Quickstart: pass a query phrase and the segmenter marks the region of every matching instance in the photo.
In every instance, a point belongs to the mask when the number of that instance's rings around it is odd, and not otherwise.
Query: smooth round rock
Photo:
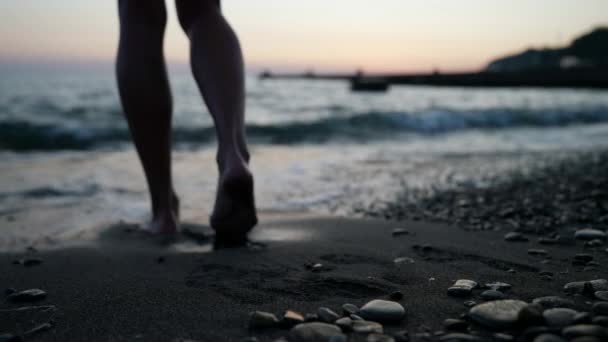
[[[12,302],[33,302],[42,300],[46,298],[47,294],[46,292],[40,289],[29,289],[22,291],[13,293],[8,296],[7,299]]]
[[[587,241],[591,240],[598,239],[604,240],[606,237],[606,233],[600,230],[586,228],[588,229],[583,229],[576,231],[574,235],[576,240],[583,240]]]
[[[534,338],[533,342],[567,342],[563,338],[557,335],[546,333],[539,335],[535,338]]]
[[[487,290],[481,293],[481,297],[485,300],[495,300],[502,299],[505,297],[504,293],[501,292],[497,290]]]
[[[359,308],[355,305],[353,304],[347,303],[342,305],[342,308],[344,316],[349,316],[353,314],[357,314],[359,312]]]
[[[477,305],[470,309],[469,316],[478,323],[487,327],[494,328],[508,328],[517,322],[519,313],[522,309],[528,305],[527,303],[519,300],[510,300],[499,300],[482,303]]]
[[[448,295],[458,297],[465,297],[470,295],[473,289],[479,285],[474,281],[466,279],[459,279],[447,291]]]
[[[608,315],[608,302],[598,302],[594,304],[593,305],[592,310],[595,315]]]
[[[572,300],[556,296],[546,296],[544,297],[535,298],[532,302],[533,304],[537,304],[541,306],[546,309],[563,307],[568,308],[574,308],[575,304]]]
[[[250,313],[249,320],[249,329],[259,329],[272,328],[277,326],[279,322],[277,318],[274,314],[266,312],[258,311]]]
[[[566,308],[554,308],[552,309],[548,309],[543,312],[543,316],[547,325],[555,327],[564,327],[573,324],[573,323],[578,312],[572,309]]]
[[[539,304],[528,304],[528,305],[521,309],[518,315],[518,323],[522,326],[526,327],[537,326],[541,326],[545,324],[545,320],[542,314],[542,308]]]
[[[588,286],[590,291],[592,292],[603,291],[608,291],[608,280],[604,279],[595,279],[597,280],[592,280],[588,282]]]
[[[352,330],[353,321],[351,318],[347,317],[343,317],[337,320],[333,323],[342,329],[342,331],[347,332]]]
[[[565,338],[572,339],[577,337],[586,336],[591,336],[603,338],[608,338],[608,330],[602,326],[590,324],[582,324],[578,325],[575,325],[567,327],[562,330],[562,336],[567,337]]]
[[[344,337],[339,327],[335,325],[319,322],[312,322],[310,323],[305,323],[299,324],[290,330],[289,335],[289,341],[296,342],[328,342],[332,341],[332,338],[339,338]]]
[[[396,302],[376,299],[369,302],[360,309],[358,315],[367,320],[383,323],[393,323],[400,322],[405,316],[405,310],[403,306]]]
[[[358,333],[364,334],[377,333],[381,334],[385,331],[383,331],[383,326],[380,324],[376,322],[361,320],[355,320],[351,323],[353,323],[352,328],[353,332]]]
[[[581,294],[585,292],[586,285],[587,281],[579,281],[575,282],[572,282],[565,284],[563,289],[565,293],[572,294]]]
[[[486,288],[493,290],[502,291],[500,292],[505,291],[511,289],[512,285],[510,284],[498,281],[494,282],[484,284]]]
[[[597,316],[592,319],[592,323],[598,325],[605,326],[603,327],[608,327],[608,316]]]
[[[305,318],[301,314],[291,310],[287,310],[284,314],[281,320],[281,325],[285,327],[290,328],[305,321]]]
[[[446,330],[451,331],[466,331],[469,325],[469,323],[463,320],[457,319],[449,318],[445,320],[444,319],[443,325]]]
[[[508,342],[513,341],[516,339],[511,335],[503,333],[495,333],[491,336],[493,337],[495,342]]]
[[[529,239],[522,234],[518,232],[510,232],[504,235],[504,237],[505,241],[514,242],[525,242]]]
[[[367,336],[366,342],[395,342],[395,341],[394,337],[382,334],[381,334],[374,333]]]
[[[321,307],[317,310],[317,314],[318,316],[320,321],[328,323],[332,323],[341,317],[339,315],[330,309],[326,307]]]
[[[458,342],[477,341],[482,341],[480,337],[474,336],[469,334],[461,333],[449,333],[439,337],[439,341],[444,342]]]

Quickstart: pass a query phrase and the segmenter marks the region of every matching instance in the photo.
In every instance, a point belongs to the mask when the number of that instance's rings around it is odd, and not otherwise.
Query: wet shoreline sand
[[[530,255],[528,249],[537,247],[535,242],[516,243],[503,241],[504,232],[488,231],[474,233],[441,224],[409,221],[395,222],[367,219],[353,219],[293,213],[264,213],[260,225],[251,238],[256,242],[248,247],[225,249],[210,252],[209,228],[201,225],[186,225],[194,233],[161,247],[158,241],[143,239],[126,224],[108,227],[93,245],[75,248],[4,253],[0,256],[0,272],[3,286],[16,289],[41,288],[49,294],[45,299],[34,304],[2,303],[2,310],[13,309],[29,305],[51,305],[55,307],[22,311],[2,311],[0,331],[22,333],[40,324],[52,322],[52,328],[35,334],[36,340],[56,340],[125,341],[138,339],[152,341],[194,340],[237,341],[251,335],[265,342],[287,335],[288,331],[277,328],[248,331],[248,313],[257,310],[272,312],[278,315],[289,309],[303,313],[314,313],[318,307],[325,306],[339,312],[341,304],[352,303],[359,306],[374,298],[386,299],[397,290],[405,295],[399,302],[406,308],[407,318],[397,325],[385,325],[385,334],[406,329],[412,334],[443,330],[442,323],[445,318],[457,318],[469,310],[463,303],[470,299],[481,303],[480,290],[465,298],[449,297],[445,291],[458,279],[472,279],[481,284],[498,281],[512,284],[505,297],[530,301],[538,296],[563,295],[562,287],[570,281],[608,278],[605,267],[584,270],[570,263],[576,253],[592,253],[595,261],[604,266],[608,260],[604,247],[592,251],[584,250],[581,242],[545,247],[548,256]],[[43,263],[27,267],[12,262],[24,258],[39,258]],[[588,306],[586,297],[570,297],[582,310]],[[549,281],[538,274],[543,270],[552,272],[555,276]],[[412,258],[414,263],[395,263],[395,258]],[[395,228],[407,229],[407,234],[393,236]],[[173,248],[180,245],[199,246],[198,250]],[[310,270],[311,262],[324,265],[318,270]]]

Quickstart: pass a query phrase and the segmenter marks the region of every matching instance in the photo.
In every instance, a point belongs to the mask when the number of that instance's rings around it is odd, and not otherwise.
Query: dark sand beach
[[[560,296],[574,302],[569,305],[581,312],[590,312],[595,299],[587,292],[579,294],[564,293],[564,285],[571,282],[608,278],[608,251],[601,238],[595,245],[574,238],[575,231],[584,228],[604,229],[606,187],[597,188],[590,200],[589,189],[578,185],[595,171],[606,171],[589,165],[604,158],[595,156],[572,164],[563,181],[585,192],[569,198],[573,201],[590,201],[598,206],[589,221],[565,222],[551,231],[555,240],[549,244],[537,240],[545,235],[520,229],[528,241],[505,241],[505,234],[517,229],[496,225],[496,229],[475,230],[463,229],[446,217],[443,223],[426,219],[388,220],[324,216],[310,213],[265,212],[247,247],[214,249],[209,226],[184,223],[185,234],[175,241],[163,241],[142,237],[131,224],[122,223],[100,229],[99,235],[78,247],[29,250],[2,254],[0,258],[0,285],[19,291],[37,287],[47,293],[46,298],[30,303],[3,302],[0,308],[0,331],[25,336],[27,340],[56,341],[74,340],[99,341],[240,341],[253,336],[264,342],[288,336],[289,330],[279,327],[249,330],[249,313],[257,310],[282,315],[285,310],[293,310],[302,314],[315,313],[319,307],[328,307],[341,315],[345,302],[361,306],[371,300],[392,298],[405,307],[407,317],[398,323],[384,324],[384,332],[389,335],[408,330],[411,341],[441,340],[445,318],[464,318],[470,333],[483,340],[509,340],[505,336],[492,334],[500,332],[528,341],[540,333],[524,333],[522,322],[500,329],[490,329],[467,316],[467,301],[482,303],[483,284],[499,281],[512,286],[504,292],[505,298],[530,302],[542,296]],[[461,297],[449,296],[448,289],[459,279],[473,279],[480,287]],[[551,201],[552,175],[545,169],[544,183],[538,177],[536,185],[550,197],[535,196],[534,201]],[[40,259],[40,264],[26,266],[14,260]],[[546,331],[562,332],[562,327],[554,327]],[[513,184],[509,197],[518,194]],[[574,206],[562,205],[565,214]],[[520,187],[529,187],[528,183],[519,179]],[[393,234],[395,229],[405,229],[401,234]],[[605,336],[584,341],[601,341]],[[394,297],[399,290],[404,298]]]

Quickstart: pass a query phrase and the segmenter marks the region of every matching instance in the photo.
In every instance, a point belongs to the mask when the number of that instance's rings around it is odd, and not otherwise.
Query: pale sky
[[[608,26],[608,0],[223,0],[223,11],[239,35],[248,67],[252,70],[268,67],[296,70],[305,69],[349,71],[359,67],[371,72],[398,71],[426,72],[438,67],[441,71],[473,70],[482,68],[492,58],[519,51],[528,47],[558,46],[568,43],[571,39],[600,25]],[[118,27],[116,0],[0,0],[0,62],[110,62],[115,54]],[[173,1],[167,1],[170,16],[165,41],[165,54],[170,62],[186,63],[188,54],[187,42],[177,23]]]

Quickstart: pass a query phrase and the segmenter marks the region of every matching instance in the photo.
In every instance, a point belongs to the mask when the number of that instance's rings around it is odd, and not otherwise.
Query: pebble
[[[568,339],[572,339],[577,337],[586,336],[591,336],[603,338],[608,338],[608,330],[605,328],[597,325],[587,324],[583,324],[579,325],[575,325],[567,327],[562,330],[562,335]]]
[[[0,342],[18,342],[22,341],[21,337],[17,335],[15,335],[8,333],[0,333]]]
[[[317,311],[317,317],[318,315],[320,321],[327,323],[333,323],[338,319],[341,317],[336,313],[330,309],[326,307],[319,307]]]
[[[16,292],[17,292],[17,290],[13,288],[7,288],[6,290],[5,288],[4,294],[7,296],[12,294]]]
[[[278,326],[279,321],[275,315],[271,313],[259,311],[254,312],[250,313],[249,322],[249,329],[259,329],[272,328]]]
[[[463,304],[467,307],[472,307],[478,304],[474,301],[470,300],[471,301],[465,301]]]
[[[513,325],[518,320],[518,316],[521,309],[529,305],[525,302],[517,300],[506,300],[499,300],[482,303],[477,305],[470,309],[469,315],[473,320],[482,325],[492,328],[507,328]]]
[[[314,322],[319,320],[318,316],[316,314],[310,313],[306,313],[304,317],[305,317],[305,322]]]
[[[31,302],[43,300],[48,294],[44,291],[39,289],[30,289],[19,292],[16,292],[9,295],[7,299],[12,302]]]
[[[365,319],[377,322],[385,323],[400,322],[405,316],[405,311],[404,307],[400,304],[396,302],[376,299],[369,302],[362,307],[359,311],[359,315]]]
[[[588,229],[583,229],[576,231],[574,235],[576,240],[583,240],[587,241],[597,239],[604,240],[606,237],[606,233],[600,230],[586,228]]]
[[[586,282],[584,281],[580,281],[576,282],[572,282],[565,284],[563,289],[566,293],[573,294],[581,294],[585,292]]]
[[[557,335],[546,333],[539,335],[532,341],[535,342],[567,342],[563,338]]]
[[[415,263],[415,260],[413,258],[407,257],[399,257],[397,258],[396,258],[392,261],[396,264],[411,264]]]
[[[593,305],[592,310],[595,315],[608,315],[608,302],[598,302],[594,304]]]
[[[521,309],[518,315],[518,321],[522,326],[531,327],[529,326],[543,325],[545,324],[545,320],[542,313],[542,307],[538,304],[528,304],[528,305]]]
[[[498,282],[486,283],[485,286],[486,288],[499,291],[505,291],[511,289],[512,285],[507,283],[496,281]]]
[[[296,342],[326,342],[335,341],[335,338],[340,338],[345,337],[337,326],[330,324],[318,322],[313,322],[311,323],[307,323],[299,324],[290,330],[289,335],[289,341]]]
[[[439,341],[444,342],[457,342],[476,341],[482,341],[479,337],[468,334],[462,333],[450,333],[445,335],[444,335],[439,338]]]
[[[284,314],[281,321],[281,325],[285,327],[290,328],[298,324],[303,323],[305,319],[304,318],[301,314],[291,310],[287,310]]]
[[[383,332],[383,326],[380,324],[376,322],[361,320],[354,320],[352,326],[353,332],[358,333],[368,334],[371,333],[377,333],[382,334]]]
[[[357,314],[359,312],[359,308],[355,305],[353,304],[347,303],[342,305],[342,308],[344,316],[349,316],[353,314]]]
[[[347,332],[352,330],[353,321],[351,318],[347,317],[343,317],[337,320],[333,323],[342,329],[342,331]]]
[[[585,324],[590,323],[592,319],[590,318],[592,317],[590,313],[586,312],[580,312],[575,316],[573,324]]]
[[[575,304],[572,300],[556,296],[546,296],[544,297],[535,298],[532,302],[533,304],[537,304],[541,306],[546,309],[563,307],[570,308],[574,308]]]
[[[528,249],[528,254],[535,256],[545,256],[548,254],[546,250],[542,249]]]
[[[514,242],[525,242],[529,239],[522,234],[518,232],[508,232],[504,237],[505,241]]]
[[[444,319],[443,325],[446,330],[451,331],[466,331],[469,325],[469,323],[463,320],[457,319],[449,318],[445,320]]]
[[[459,297],[463,297],[467,296],[471,294],[472,289],[476,288],[478,284],[474,281],[465,279],[461,279],[456,281],[454,285],[448,289],[447,293],[451,296]]]
[[[16,264],[26,266],[24,267],[29,267],[41,264],[43,262],[42,259],[36,258],[28,258],[24,259],[21,259],[13,261],[13,264]]]
[[[409,231],[405,229],[399,228],[397,228],[392,231],[392,235],[396,237],[398,236],[407,235],[409,234]]]
[[[391,336],[380,334],[374,334],[376,333],[368,335],[366,342],[395,342],[395,339]]]
[[[608,280],[604,279],[595,279],[597,280],[592,280],[588,282],[589,288],[591,292],[602,291],[608,291]]]
[[[608,301],[608,291],[596,291],[594,294],[595,298],[604,301]]]
[[[312,266],[312,271],[315,272],[320,272],[324,268],[323,264],[317,263],[313,265]]]
[[[501,292],[496,290],[487,290],[481,293],[481,297],[485,300],[495,300],[502,299],[506,296]]]
[[[601,246],[605,243],[602,240],[598,239],[592,239],[594,240],[586,241],[584,244],[585,247],[589,247],[592,248]]]
[[[353,321],[360,320],[362,320],[360,321],[365,320],[362,317],[356,314],[352,314],[349,316]]]
[[[400,291],[396,291],[392,293],[389,296],[390,299],[396,301],[402,300],[404,296],[402,292]]]
[[[493,335],[494,341],[499,342],[507,342],[514,341],[514,337],[511,335],[503,333],[494,333]]]
[[[555,308],[551,309],[548,309],[543,312],[543,316],[547,325],[554,327],[564,327],[573,324],[575,319],[578,312],[572,309],[566,308]]]
[[[593,318],[592,323],[606,327],[608,327],[608,316],[597,316]]]

